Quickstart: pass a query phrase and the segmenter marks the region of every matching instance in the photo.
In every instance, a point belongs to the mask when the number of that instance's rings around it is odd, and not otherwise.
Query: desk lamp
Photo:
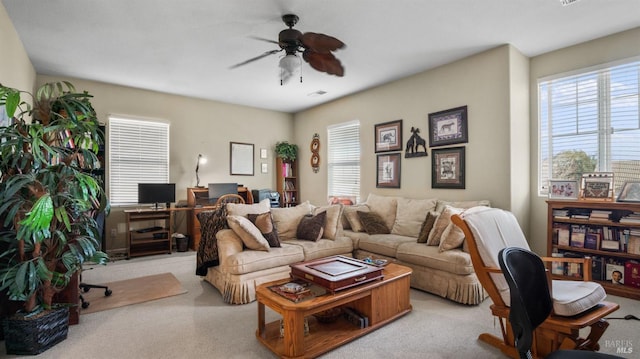
[[[199,167],[201,163],[204,164],[207,162],[207,159],[201,154],[198,155],[197,165],[195,170],[196,174],[196,178],[197,182],[196,183],[196,187],[200,188],[205,186],[200,186],[199,183],[200,179],[199,178]]]

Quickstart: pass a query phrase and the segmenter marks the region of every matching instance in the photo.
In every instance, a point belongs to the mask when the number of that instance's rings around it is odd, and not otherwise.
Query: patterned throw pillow
[[[429,234],[427,242],[427,245],[432,246],[438,246],[440,243],[442,235],[447,227],[451,224],[451,216],[454,214],[459,214],[464,210],[460,208],[455,208],[447,205],[442,212],[438,217],[435,222],[433,228]]]
[[[367,233],[371,235],[376,234],[389,234],[390,230],[385,223],[384,219],[378,214],[374,212],[370,212],[356,211],[364,228]]]
[[[433,227],[438,216],[438,214],[432,211],[431,211],[429,212],[428,212],[426,217],[421,227],[419,235],[417,241],[417,243],[426,243],[428,239],[429,234],[431,231]]]
[[[247,217],[260,231],[264,237],[268,242],[270,247],[281,247],[279,239],[277,230],[274,225],[270,212],[267,212],[259,214],[248,214]]]
[[[327,215],[326,210],[314,216],[310,215],[305,215],[301,220],[297,228],[296,234],[296,238],[303,240],[316,241],[322,238],[323,233]]]

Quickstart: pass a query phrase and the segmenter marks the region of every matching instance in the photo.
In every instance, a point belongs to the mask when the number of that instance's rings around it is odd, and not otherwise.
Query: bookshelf
[[[276,160],[277,190],[280,195],[280,207],[292,207],[297,205],[300,201],[299,196],[298,166],[296,161],[283,161],[279,156]]]
[[[548,200],[547,256],[582,257],[590,257],[592,264],[591,273],[593,280],[601,283],[608,294],[616,295],[636,299],[640,299],[640,234],[640,203],[604,201],[588,201],[582,200],[574,201]],[[553,278],[580,277],[579,269],[568,267],[552,269]],[[623,284],[614,284],[611,279],[611,274],[616,269],[623,274]]]

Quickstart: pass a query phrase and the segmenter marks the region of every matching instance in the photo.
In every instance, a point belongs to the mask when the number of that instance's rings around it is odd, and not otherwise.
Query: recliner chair
[[[514,247],[507,247],[500,251],[498,257],[499,264],[510,289],[510,309],[509,318],[515,339],[515,344],[521,359],[529,359],[533,358],[531,350],[535,340],[534,330],[547,319],[552,312],[553,304],[549,289],[549,278],[543,261],[534,253],[526,249]],[[593,358],[620,358],[612,355],[589,351],[579,350],[558,350],[549,354],[546,358],[582,358],[586,359]]]

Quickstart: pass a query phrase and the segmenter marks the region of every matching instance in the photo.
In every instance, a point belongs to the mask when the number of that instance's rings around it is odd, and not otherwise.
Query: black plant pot
[[[67,338],[69,323],[69,311],[68,307],[62,307],[29,316],[26,316],[22,313],[18,313],[8,318],[4,319],[2,324],[4,331],[6,351],[7,354],[34,355],[42,353]]]

